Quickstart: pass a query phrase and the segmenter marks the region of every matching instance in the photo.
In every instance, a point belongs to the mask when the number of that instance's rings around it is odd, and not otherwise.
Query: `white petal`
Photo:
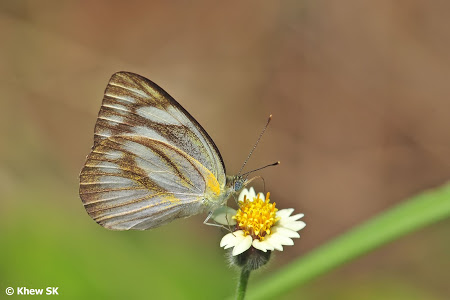
[[[249,235],[247,235],[236,244],[232,252],[232,255],[235,256],[244,252],[250,248],[252,244],[252,237]]]
[[[220,243],[220,247],[225,247],[225,249],[227,249],[235,246],[244,236],[243,231],[241,230],[233,232],[232,232],[225,235],[222,239]]]
[[[276,216],[282,218],[286,218],[290,216],[294,210],[293,208],[288,208],[290,209],[284,209],[277,211]]]
[[[306,226],[305,222],[301,221],[295,221],[293,222],[281,222],[277,224],[278,226],[286,228],[294,231],[298,231],[302,229]]]
[[[281,245],[293,245],[294,243],[292,239],[290,238],[277,233],[274,233],[270,235],[270,240],[269,238],[266,240],[269,240],[271,244],[275,246],[274,243],[277,243]]]
[[[276,233],[280,234],[289,238],[298,238],[301,236],[295,231],[291,230],[284,227],[279,226],[276,226],[272,227],[272,233]]]
[[[227,246],[231,245],[231,248],[235,243],[235,236],[231,233],[229,233],[222,238],[220,243],[220,247],[223,247],[230,248]]]
[[[236,210],[226,206],[222,206],[214,211],[211,217],[214,221],[220,224],[225,225],[235,225],[237,221],[231,218],[235,215],[236,215]]]
[[[261,191],[260,194],[259,192],[257,196],[262,200],[265,201],[265,197],[263,193]]]
[[[244,197],[245,195],[248,200],[249,198],[249,190],[246,188],[244,188],[240,193],[238,199],[238,201],[243,201],[244,199]]]
[[[272,246],[275,250],[282,251],[283,251],[283,248],[281,244],[277,240],[272,238],[272,235],[268,236],[266,236],[265,242]]]
[[[286,219],[285,217],[285,220],[290,222],[292,221],[296,221],[300,219],[305,215],[303,214],[298,214],[296,215],[287,217]]]
[[[255,239],[252,244],[254,248],[258,249],[262,251],[267,252],[267,250],[273,251],[274,249],[274,247],[266,241],[261,241],[257,239]]]
[[[255,200],[253,199],[256,198],[256,193],[253,187],[250,187],[249,192],[247,196],[247,200],[248,199],[251,201]]]
[[[296,221],[304,217],[304,215],[302,212],[301,214],[297,214],[289,217],[290,220]]]

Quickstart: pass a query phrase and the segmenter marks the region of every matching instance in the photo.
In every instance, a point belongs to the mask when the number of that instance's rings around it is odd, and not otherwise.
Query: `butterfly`
[[[103,227],[114,230],[127,230],[132,229],[143,230],[158,227],[175,219],[192,216],[207,211],[211,212],[223,205],[230,196],[236,194],[251,181],[241,175],[227,176],[224,163],[218,148],[205,130],[179,103],[160,87],[148,79],[130,72],[119,72],[113,74],[105,90],[102,105],[95,125],[94,144],[81,172],[79,193],[85,208],[90,217]]]

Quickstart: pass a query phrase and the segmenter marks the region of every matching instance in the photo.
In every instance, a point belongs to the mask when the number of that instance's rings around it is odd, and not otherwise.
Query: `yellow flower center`
[[[276,207],[276,203],[270,203],[270,198],[269,200],[270,193],[267,193],[266,201],[260,199],[259,195],[251,201],[245,196],[243,201],[239,201],[239,209],[233,219],[235,219],[240,230],[243,230],[245,236],[250,235],[255,239],[255,238],[263,241],[265,236],[271,234],[271,228],[280,218],[275,217],[278,210]]]

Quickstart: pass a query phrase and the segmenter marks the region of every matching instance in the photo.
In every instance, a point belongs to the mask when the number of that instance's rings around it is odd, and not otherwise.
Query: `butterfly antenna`
[[[271,166],[275,166],[280,164],[280,161],[277,161],[277,162],[269,164],[265,166],[252,170],[241,175],[244,176],[245,176],[256,171],[258,171]]]
[[[257,146],[262,137],[270,122],[272,118],[272,114],[271,114],[268,119],[267,122],[259,136],[259,137],[256,142],[249,154],[247,158],[241,168],[238,173],[238,177],[239,176],[246,164],[251,156],[253,152]]]
[[[265,181],[263,177],[261,176],[256,176],[250,179],[246,182],[246,185],[248,185],[253,181],[257,179],[261,179],[263,183],[263,190],[265,195],[266,191],[265,186]]]

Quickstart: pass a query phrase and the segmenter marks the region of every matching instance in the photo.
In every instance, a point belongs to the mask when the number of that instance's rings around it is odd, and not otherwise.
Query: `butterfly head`
[[[248,180],[247,179],[242,177],[242,176],[239,175],[234,178],[233,187],[235,193],[237,193],[241,191],[246,185]]]
[[[239,193],[249,182],[249,180],[244,176],[240,175],[237,175],[233,176],[227,176],[227,188],[229,192],[229,194],[227,195]]]

